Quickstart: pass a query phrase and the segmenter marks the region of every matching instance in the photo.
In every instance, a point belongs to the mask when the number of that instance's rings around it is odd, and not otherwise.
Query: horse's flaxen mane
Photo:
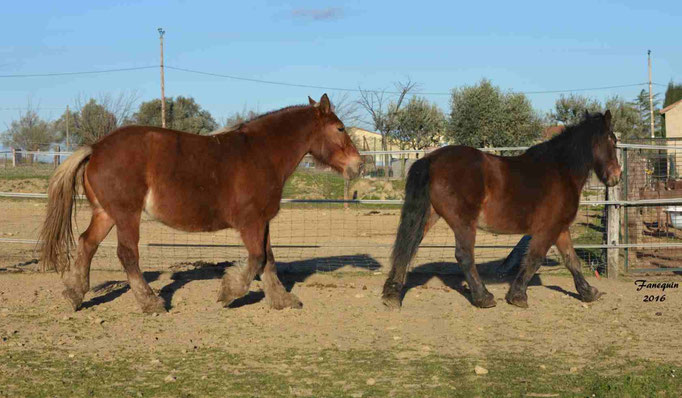
[[[221,128],[210,133],[207,135],[214,135],[233,132],[237,131],[249,124],[267,117],[278,115],[281,113],[284,113],[288,111],[300,109],[308,107],[310,105],[292,105],[279,109],[267,112],[256,116],[246,121],[240,123],[233,126]]]
[[[603,114],[599,113],[587,114],[582,121],[576,124],[567,126],[564,131],[549,140],[531,147],[524,153],[535,161],[559,163],[567,165],[569,169],[578,174],[587,174],[593,166],[593,154],[592,149],[593,137],[604,132],[603,125]]]

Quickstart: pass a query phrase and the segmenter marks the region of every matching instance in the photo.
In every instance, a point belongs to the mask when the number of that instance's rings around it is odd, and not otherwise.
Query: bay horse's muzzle
[[[605,184],[608,187],[612,187],[618,184],[621,180],[622,175],[622,171],[620,167],[619,167],[615,169],[615,170],[608,174]]]

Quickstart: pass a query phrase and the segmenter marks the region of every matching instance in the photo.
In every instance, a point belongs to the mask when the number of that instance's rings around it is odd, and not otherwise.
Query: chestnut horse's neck
[[[254,150],[259,151],[252,156],[266,157],[270,158],[275,166],[278,177],[282,183],[291,175],[305,155],[310,151],[313,132],[319,127],[315,109],[309,106],[293,106],[265,114],[243,124],[236,129],[222,134],[243,134],[249,137],[254,144]]]

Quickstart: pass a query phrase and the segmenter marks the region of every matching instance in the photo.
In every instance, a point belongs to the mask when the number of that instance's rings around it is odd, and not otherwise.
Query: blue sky
[[[158,65],[159,49],[157,26],[166,29],[166,65],[242,77],[323,86],[375,89],[391,88],[394,81],[411,77],[423,92],[443,92],[487,78],[504,89],[524,92],[609,86],[646,82],[647,78],[646,49],[652,49],[654,83],[682,82],[682,40],[678,29],[682,24],[682,1],[633,2],[583,1],[558,2],[544,1],[423,1],[404,3],[393,1],[252,1],[196,1],[25,1],[4,3],[0,31],[0,75],[82,71]],[[59,116],[77,97],[136,90],[142,102],[159,96],[158,68],[97,75],[23,78],[0,78],[0,130],[4,130],[30,100],[48,120]],[[166,70],[166,96],[191,95],[218,120],[246,107],[265,111],[306,101],[308,95],[318,98],[325,90],[267,85]],[[643,86],[581,92],[601,100],[616,93],[631,100]],[[551,108],[559,94],[528,94],[534,106],[542,112]],[[428,96],[447,110],[448,95]],[[665,87],[655,86],[655,92],[664,92]]]

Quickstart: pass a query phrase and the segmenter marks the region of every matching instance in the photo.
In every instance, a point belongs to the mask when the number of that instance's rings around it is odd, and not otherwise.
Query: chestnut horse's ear
[[[309,103],[311,106],[315,106],[318,104],[309,96],[308,95]]]
[[[326,93],[322,95],[322,96],[319,103],[319,106],[323,114],[324,113],[330,113],[331,111],[331,105],[328,97]]]
[[[610,110],[607,109],[604,114],[604,116],[605,124],[609,127],[611,126],[612,120],[612,116]]]

